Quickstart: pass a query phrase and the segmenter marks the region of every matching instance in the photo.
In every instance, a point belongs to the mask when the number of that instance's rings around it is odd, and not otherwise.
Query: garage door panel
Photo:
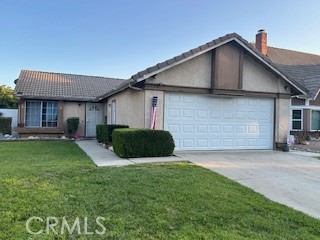
[[[248,125],[247,129],[248,129],[247,133],[250,134],[254,134],[255,135],[259,134],[259,130],[258,132],[259,126],[258,125],[254,125],[250,124],[252,125]]]
[[[166,93],[165,101],[164,128],[172,133],[174,139],[176,144],[176,150],[225,149],[271,149],[273,145],[273,99],[265,99],[238,97],[230,98],[223,98],[204,95],[173,93]]]
[[[196,113],[197,117],[197,118],[202,119],[206,119],[207,121],[208,115],[208,110],[206,109],[200,109],[196,110],[197,114]]]
[[[195,96],[191,95],[184,95],[183,98],[183,102],[186,103],[195,103]]]
[[[222,130],[222,134],[234,134],[234,126],[232,125],[223,125]]]
[[[236,125],[235,128],[235,133],[238,134],[246,134],[246,125]]]
[[[171,96],[170,94],[168,98],[169,102],[175,103],[173,102],[178,102],[178,103],[182,101],[180,100],[182,96],[178,94],[171,94]]]
[[[186,138],[182,140],[182,147],[185,148],[194,148],[194,139],[191,138],[191,139]]]
[[[246,106],[246,100],[244,99],[236,99],[236,104],[237,108],[245,108]]]
[[[180,125],[178,124],[170,124],[169,126],[168,124],[168,129],[166,130],[168,130],[173,134],[179,134],[180,132]]]
[[[221,129],[220,125],[210,125],[210,133],[213,134],[220,134],[221,133]]]
[[[185,119],[192,119],[193,121],[194,117],[194,109],[182,109],[182,117]]]
[[[209,147],[212,149],[221,149],[221,139],[219,138],[210,138],[210,143]]]
[[[220,110],[210,110],[210,118],[213,119],[220,119],[221,118],[221,114]]]
[[[223,138],[222,141],[222,147],[226,149],[233,149],[234,147],[234,139],[232,138]]]
[[[224,98],[222,99],[223,107],[228,108],[234,108],[235,100],[231,98]]]
[[[194,133],[194,125],[192,124],[183,124],[182,127],[182,133],[185,134]]]
[[[236,118],[239,120],[245,120],[246,119],[246,115],[247,115],[245,110],[240,110],[242,111],[236,111]]]
[[[224,111],[223,112],[223,118],[226,119],[232,119],[233,121],[234,117],[234,111],[230,110],[226,110]]]
[[[169,111],[169,117],[172,118],[178,118],[179,120],[180,116],[180,109],[174,108],[170,108]]]
[[[207,125],[203,124],[198,124],[200,125],[197,125],[196,129],[197,129],[196,133],[201,133],[199,134],[203,133],[207,134],[208,133],[208,129]]]

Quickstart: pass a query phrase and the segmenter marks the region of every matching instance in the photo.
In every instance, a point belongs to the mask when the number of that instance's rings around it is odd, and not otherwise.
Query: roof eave
[[[15,98],[16,97],[20,99],[29,99],[46,100],[64,101],[79,102],[98,102],[97,98],[92,97],[86,98],[68,97],[57,97],[49,96],[33,95],[29,95],[15,94]]]

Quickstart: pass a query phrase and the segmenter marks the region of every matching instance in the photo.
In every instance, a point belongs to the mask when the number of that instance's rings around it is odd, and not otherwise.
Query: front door
[[[99,103],[87,103],[86,106],[86,136],[89,137],[95,137],[96,135],[96,125],[104,123],[103,122],[103,104]]]

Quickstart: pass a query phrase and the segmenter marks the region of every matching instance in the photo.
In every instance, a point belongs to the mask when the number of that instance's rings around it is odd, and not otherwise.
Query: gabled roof
[[[292,78],[286,75],[286,74],[279,66],[275,64],[267,57],[261,54],[254,46],[244,39],[239,35],[235,33],[231,33],[224,36],[211,41],[196,48],[190,50],[172,58],[165,61],[157,64],[137,73],[131,77],[128,81],[120,86],[116,89],[108,93],[101,96],[101,98],[105,98],[123,90],[130,86],[130,85],[144,80],[159,73],[175,66],[209,51],[232,41],[235,41],[260,62],[277,75],[282,77],[286,81],[296,89],[303,94],[307,94],[307,89],[303,87],[300,83],[296,81]]]
[[[39,99],[58,100],[81,101],[98,101],[98,97],[113,89],[123,83],[126,80],[101,77],[70,74],[46,72],[25,70],[22,70],[16,84],[14,92],[17,97]]]
[[[316,98],[320,88],[320,56],[318,55],[290,50],[272,47],[268,47],[268,53],[267,55],[270,59],[273,62],[284,72],[291,78],[302,85],[309,90],[309,94],[307,97],[314,99]]]

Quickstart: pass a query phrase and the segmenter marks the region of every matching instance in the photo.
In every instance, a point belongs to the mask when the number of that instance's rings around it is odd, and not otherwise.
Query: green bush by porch
[[[11,134],[11,130],[12,118],[10,117],[0,117],[0,133],[5,134]]]
[[[96,137],[98,142],[101,143],[99,142],[105,143],[112,142],[112,134],[114,129],[121,128],[129,128],[129,126],[128,125],[110,124],[102,124],[96,126]]]
[[[69,137],[74,137],[74,136],[76,133],[78,129],[79,123],[79,118],[77,117],[72,117],[67,119],[67,130]]]
[[[142,157],[155,157],[168,156],[172,155],[175,145],[171,134],[167,131],[160,130],[140,129],[116,129],[113,133],[113,146],[115,153],[119,156],[123,158]]]

